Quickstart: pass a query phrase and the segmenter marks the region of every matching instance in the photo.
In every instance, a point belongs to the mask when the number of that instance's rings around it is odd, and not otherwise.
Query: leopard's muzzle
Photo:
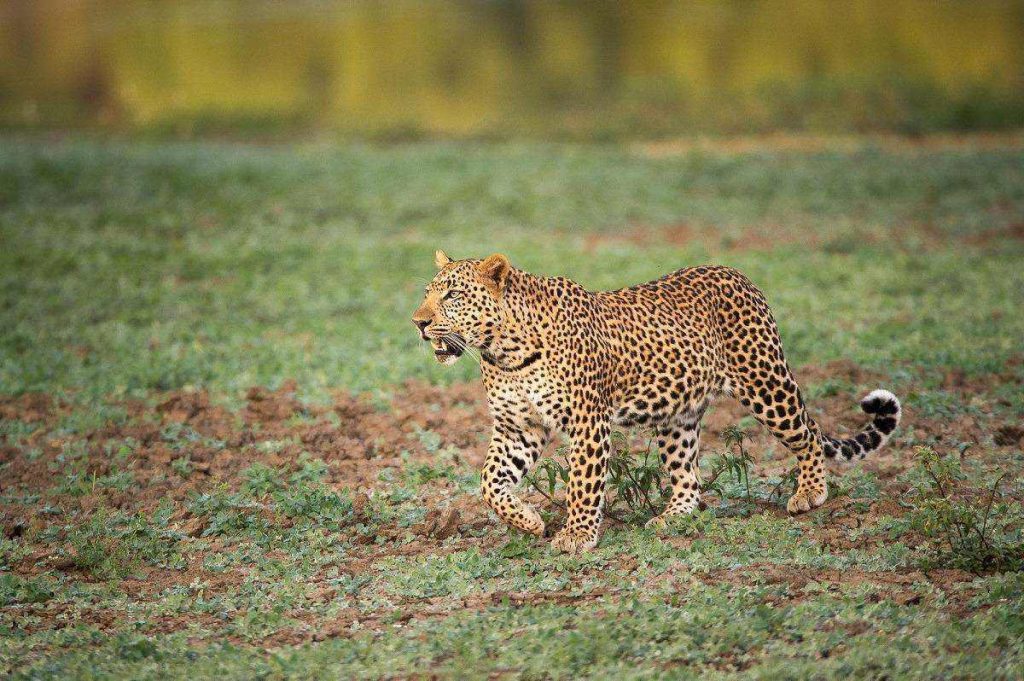
[[[440,338],[430,339],[430,343],[437,361],[442,364],[447,365],[451,365],[463,354],[465,347],[465,341],[459,336],[455,334],[450,334]]]

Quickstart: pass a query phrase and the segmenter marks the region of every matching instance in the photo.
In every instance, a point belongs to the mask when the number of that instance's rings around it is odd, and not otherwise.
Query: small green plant
[[[410,485],[417,487],[435,480],[447,478],[454,479],[456,474],[453,466],[441,464],[433,465],[430,463],[418,463],[408,462],[406,455],[403,452],[403,459],[407,461],[403,466],[402,471],[402,475],[405,481]]]
[[[517,533],[511,535],[508,541],[497,549],[498,555],[506,559],[522,558],[534,556],[537,546],[533,537],[525,533]]]
[[[279,469],[255,461],[243,473],[245,480],[242,486],[242,491],[255,497],[260,497],[280,489],[284,486]]]
[[[651,516],[656,515],[659,511],[663,494],[663,477],[658,454],[652,450],[652,441],[648,440],[647,445],[643,450],[635,451],[630,448],[628,439],[619,432],[613,435],[613,446],[608,465],[608,488],[615,492],[607,504],[610,512],[620,503],[625,504],[630,514]]]
[[[200,442],[203,438],[200,434],[188,426],[184,424],[174,422],[166,425],[162,428],[160,433],[162,440],[168,444],[172,450],[179,451]]]
[[[159,658],[157,643],[151,638],[126,632],[121,632],[114,638],[114,648],[119,659],[131,662],[136,662],[150,658]]]
[[[337,528],[343,522],[349,519],[352,513],[352,500],[340,495],[322,483],[307,483],[292,486],[273,494],[277,511],[290,518],[298,520],[311,520],[319,525]]]
[[[100,509],[87,522],[73,528],[66,536],[68,547],[66,554],[68,564],[102,579],[125,577],[133,572],[143,563],[177,567],[181,562],[177,550],[177,538],[170,532],[162,528],[143,515],[127,516]]]
[[[782,476],[769,494],[769,502],[780,502],[787,497],[787,489],[789,495],[795,493],[798,482],[799,467],[793,466]]]
[[[135,477],[133,472],[129,470],[112,471],[106,476],[97,477],[93,476],[93,484],[97,487],[112,489],[123,492],[131,488],[135,483]]]
[[[569,468],[558,459],[553,457],[543,459],[538,463],[535,469],[524,477],[526,484],[539,492],[549,500],[557,505],[563,506],[554,499],[558,485],[567,485],[569,477]],[[560,447],[558,454],[564,457],[564,453]]]
[[[268,524],[260,512],[263,507],[240,493],[229,493],[224,486],[212,492],[194,495],[189,505],[192,515],[208,518],[208,524],[202,534],[206,536],[226,535],[265,528]]]
[[[1024,514],[1020,505],[1007,500],[999,490],[1005,474],[1000,475],[990,487],[981,490],[970,488],[961,468],[960,457],[954,455],[942,456],[930,447],[920,446],[916,453],[919,482],[912,487],[910,526],[932,541],[931,554],[926,561],[928,567],[954,567],[977,573],[1024,569],[1024,540],[1020,527]]]
[[[298,469],[289,476],[289,481],[293,484],[301,484],[309,482],[320,482],[326,477],[329,471],[329,465],[322,459],[310,456],[307,452],[302,452],[298,458]]]
[[[666,529],[673,535],[678,536],[699,537],[697,536],[705,535],[712,530],[715,524],[715,512],[710,509],[702,510],[698,509],[689,514],[675,517]]]
[[[650,440],[643,450],[633,450],[629,445],[629,437],[616,431],[612,436],[612,450],[608,463],[607,489],[615,494],[609,495],[605,508],[605,517],[626,525],[628,516],[652,516],[657,514],[663,492],[663,479],[657,454],[653,451]],[[564,510],[564,504],[555,497],[558,487],[568,484],[570,473],[567,463],[567,448],[563,447],[558,450],[556,457],[542,460],[533,471],[524,478],[526,484],[540,493],[554,505]],[[618,508],[624,505],[626,509],[625,513],[619,513]]]
[[[414,430],[418,440],[427,452],[436,452],[440,447],[442,440],[441,435],[428,429],[422,429],[417,426]]]
[[[26,604],[44,603],[54,596],[53,588],[43,577],[25,578],[4,572],[0,577],[0,606],[6,606],[17,603]]]
[[[171,467],[173,471],[183,478],[187,479],[192,474],[192,466],[190,456],[186,454],[173,460],[171,463]]]
[[[745,498],[749,501],[752,497],[750,482],[750,467],[754,462],[753,458],[743,444],[747,437],[745,430],[736,425],[731,425],[724,430],[722,434],[727,450],[719,455],[713,460],[712,473],[702,485],[702,492],[712,491],[722,497],[728,496],[721,483],[722,475],[725,474],[737,484],[743,484],[745,491]]]

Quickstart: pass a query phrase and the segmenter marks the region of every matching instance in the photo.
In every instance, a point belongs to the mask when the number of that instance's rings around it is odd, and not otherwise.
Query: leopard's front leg
[[[556,535],[552,543],[553,548],[575,555],[592,548],[598,543],[603,515],[607,467],[610,448],[610,424],[606,419],[594,418],[576,426],[570,430],[571,447],[569,459],[570,473],[567,489],[567,520],[565,525]]]
[[[538,459],[544,447],[550,438],[550,433],[546,428],[524,424],[515,424],[504,419],[496,419],[487,456],[481,476],[481,490],[484,500],[504,522],[525,532],[538,536],[543,536],[545,526],[540,514],[531,505],[524,502],[513,492],[529,469]]]

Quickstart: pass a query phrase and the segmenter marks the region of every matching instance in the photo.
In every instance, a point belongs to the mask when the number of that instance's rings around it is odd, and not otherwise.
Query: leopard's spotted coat
[[[440,270],[427,287],[424,301],[413,316],[423,338],[431,342],[438,360],[449,365],[469,347],[480,352],[483,379],[493,419],[493,431],[482,475],[482,496],[503,521],[532,534],[543,536],[544,524],[538,512],[513,492],[555,431],[565,432],[570,442],[567,522],[553,540],[554,547],[573,553],[593,547],[599,540],[611,427],[647,425],[656,430],[662,461],[671,481],[671,500],[654,523],[693,511],[699,502],[698,442],[701,418],[711,399],[722,394],[735,397],[798,458],[798,488],[786,505],[791,513],[802,512],[821,505],[827,497],[824,458],[859,459],[883,446],[901,419],[900,401],[890,392],[876,389],[860,403],[872,419],[856,437],[840,440],[824,435],[808,413],[783,353],[775,320],[761,291],[741,273],[723,266],[680,269],[655,281],[615,291],[590,292],[570,279],[537,277],[511,267],[505,256],[453,261],[439,250],[434,257]]]

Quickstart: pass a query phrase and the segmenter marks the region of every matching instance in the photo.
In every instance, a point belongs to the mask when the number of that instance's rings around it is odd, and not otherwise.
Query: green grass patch
[[[386,148],[310,146],[293,149],[181,144],[44,143],[0,140],[0,261],[5,302],[0,313],[0,392],[73,391],[86,396],[137,395],[184,386],[204,386],[230,397],[254,384],[276,385],[290,377],[312,396],[340,386],[372,391],[414,376],[436,382],[471,378],[471,362],[446,372],[430,363],[408,321],[423,285],[434,273],[430,255],[437,246],[462,257],[505,251],[516,265],[541,274],[568,275],[593,288],[619,288],[688,265],[719,262],[742,268],[765,290],[777,314],[791,359],[796,365],[842,357],[872,365],[906,362],[991,370],[1018,350],[1024,322],[1010,311],[1024,306],[1024,287],[1013,273],[1024,249],[1019,240],[999,237],[1024,219],[1024,155],[1017,150],[892,152],[870,147],[847,153],[694,154],[651,160],[611,147],[429,144]],[[686,225],[689,237],[666,244],[612,237],[634,229]],[[753,229],[763,234],[758,250],[729,249]],[[993,234],[984,253],[955,244]],[[849,234],[851,247],[807,249],[807,245],[833,243]]]

